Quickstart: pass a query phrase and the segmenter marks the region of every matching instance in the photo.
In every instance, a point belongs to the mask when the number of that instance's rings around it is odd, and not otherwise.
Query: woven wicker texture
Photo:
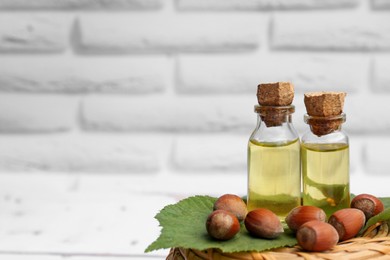
[[[222,253],[218,250],[210,249],[202,251],[190,249],[176,248],[172,248],[167,258],[169,260],[207,260],[211,259],[232,260],[284,259],[337,259],[377,259],[381,260],[386,259],[390,259],[390,231],[388,222],[381,223],[378,223],[370,227],[362,236],[345,241],[338,244],[330,250],[325,252],[304,252],[299,246],[280,248],[271,251],[259,252]]]

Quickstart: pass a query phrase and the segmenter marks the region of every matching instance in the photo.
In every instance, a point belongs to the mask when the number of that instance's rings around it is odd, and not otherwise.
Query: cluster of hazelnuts
[[[384,205],[379,199],[372,195],[368,194],[360,194],[351,201],[351,207],[338,210],[331,215],[327,221],[325,212],[320,208],[313,206],[299,206],[291,210],[285,219],[286,225],[295,233],[299,245],[304,249],[308,251],[322,251],[329,250],[339,242],[350,239],[356,236],[365,224],[368,219],[378,214],[384,210]],[[252,236],[261,238],[272,239],[277,237],[284,232],[283,226],[277,215],[270,210],[263,208],[259,208],[248,212],[245,202],[238,196],[230,194],[225,194],[218,198],[214,204],[213,211],[208,217],[206,223],[206,228],[209,235],[214,238],[220,240],[228,240],[234,237],[240,230],[240,222],[244,221],[244,224],[247,230]]]

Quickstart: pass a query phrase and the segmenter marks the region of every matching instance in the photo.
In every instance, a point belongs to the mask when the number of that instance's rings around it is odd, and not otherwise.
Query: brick
[[[365,140],[365,136],[351,135],[348,132],[347,134],[349,138],[349,144],[350,164],[350,172],[353,179],[363,168],[362,157],[362,155],[364,151]]]
[[[381,10],[386,9],[384,10],[390,9],[390,2],[387,0],[371,0],[372,8],[376,10]]]
[[[322,90],[323,91],[345,91],[349,93],[354,93],[364,88],[369,76],[369,57],[358,57],[345,54],[327,54],[305,55],[305,56],[293,54],[274,54],[258,56],[252,54],[248,55],[230,55],[220,56],[204,55],[180,56],[178,63],[178,83],[177,90],[179,93],[192,94],[200,94],[247,93],[255,96],[258,83],[265,82],[292,81],[295,87],[295,91],[299,93]]]
[[[15,171],[29,171],[70,172],[108,172],[112,173],[119,172],[124,172],[128,173],[135,172],[153,172],[159,169],[159,159],[157,154],[153,149],[153,142],[140,138],[136,138],[120,136],[121,137],[106,135],[75,135],[29,136],[17,135],[13,136],[1,137],[2,146],[0,148],[0,171],[4,172]]]
[[[323,9],[328,9],[345,8],[356,7],[360,2],[353,0],[344,0],[340,1],[334,0],[327,0],[323,1],[309,0],[301,1],[303,0],[280,0],[276,1],[270,0],[228,0],[230,1],[222,0],[177,0],[177,6],[179,10],[218,10],[222,11],[229,10],[235,10],[233,11],[242,10],[248,11],[259,10],[292,10],[296,9],[300,10]]]
[[[388,147],[390,147],[390,139],[385,137],[381,138],[372,138],[368,139],[365,145],[365,151],[363,159],[364,164],[366,173],[370,175],[374,175],[376,174],[389,176],[390,172],[390,162],[388,156]]]
[[[94,92],[117,93],[147,93],[162,92],[167,86],[167,76],[170,74],[166,71],[171,65],[167,59],[156,57],[133,57],[128,59],[112,57],[91,57],[59,56],[61,57],[51,56],[22,56],[12,57],[4,56],[0,61],[0,90],[11,92],[19,91],[37,93],[79,93]],[[22,70],[19,68],[26,68]]]
[[[33,1],[27,0],[0,0],[0,9],[7,10],[25,10],[38,9],[40,10],[44,9],[57,10],[100,10],[100,9],[105,10],[124,10],[140,10],[159,9],[162,5],[161,0],[79,0],[75,1],[63,0],[37,0]]]
[[[390,111],[390,103],[386,95],[373,95],[369,96],[365,95],[347,95],[345,102],[344,110],[347,116],[347,120],[344,126],[347,132],[352,134],[369,135],[388,134],[390,130],[390,117],[388,117],[388,111]]]
[[[172,163],[175,170],[181,171],[223,171],[244,173],[246,171],[247,157],[247,149],[249,134],[247,136],[225,135],[216,135],[181,137],[176,138],[173,153]]]
[[[258,47],[261,31],[265,29],[264,17],[258,17],[250,15],[192,15],[158,15],[154,14],[110,15],[95,15],[83,15],[79,21],[79,38],[76,40],[78,51],[82,53],[123,53],[156,52],[189,51],[231,51],[250,50]],[[260,26],[248,26],[248,24],[257,24]]]
[[[251,98],[245,97],[228,97],[220,98],[204,97],[200,98],[194,97],[188,97],[172,98],[164,96],[154,96],[142,98],[132,97],[104,97],[95,95],[85,98],[82,106],[81,117],[82,128],[89,131],[109,131],[172,132],[219,132],[224,131],[248,133],[254,129],[256,118],[253,110],[253,106],[256,102],[256,97]]]
[[[383,57],[378,57],[374,60],[373,71],[373,87],[374,91],[379,92],[390,92],[390,77],[389,73],[390,69],[390,57],[382,56]]]
[[[68,41],[68,31],[70,24],[69,17],[61,15],[36,15],[14,14],[2,14],[0,17],[0,52],[61,52],[66,48]]]
[[[49,132],[61,132],[71,130],[74,126],[76,118],[76,112],[78,104],[77,100],[71,98],[54,96],[28,96],[24,95],[2,94],[0,97],[0,132],[12,133]]]
[[[273,49],[293,50],[337,50],[360,51],[369,51],[390,50],[390,17],[388,14],[380,13],[374,15],[368,14],[332,13],[331,15],[328,13],[290,14],[276,15],[273,21],[271,41],[271,45]]]

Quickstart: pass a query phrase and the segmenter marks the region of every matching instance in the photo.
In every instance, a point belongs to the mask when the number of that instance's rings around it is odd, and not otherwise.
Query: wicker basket
[[[179,260],[183,259],[194,260],[216,259],[231,260],[276,259],[335,259],[390,259],[390,234],[389,225],[386,221],[382,223],[378,223],[370,227],[361,237],[357,237],[340,243],[338,244],[330,250],[325,252],[304,252],[299,246],[279,248],[271,251],[255,252],[225,253],[215,249],[210,249],[202,251],[192,249],[176,248],[172,248],[167,258],[169,260]]]

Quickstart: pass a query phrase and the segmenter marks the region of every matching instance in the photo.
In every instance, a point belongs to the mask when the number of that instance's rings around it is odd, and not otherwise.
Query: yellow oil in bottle
[[[300,172],[300,144],[298,139],[292,141],[283,143],[260,143],[250,139],[248,147],[248,195],[247,202],[248,210],[252,210],[256,208],[266,208],[271,210],[283,220],[290,210],[300,204],[301,183]]]
[[[339,209],[349,207],[350,203],[349,176],[349,148],[348,144],[334,143],[332,144],[302,144],[302,164],[303,186],[303,204],[316,206],[322,208],[329,217],[332,213]]]

